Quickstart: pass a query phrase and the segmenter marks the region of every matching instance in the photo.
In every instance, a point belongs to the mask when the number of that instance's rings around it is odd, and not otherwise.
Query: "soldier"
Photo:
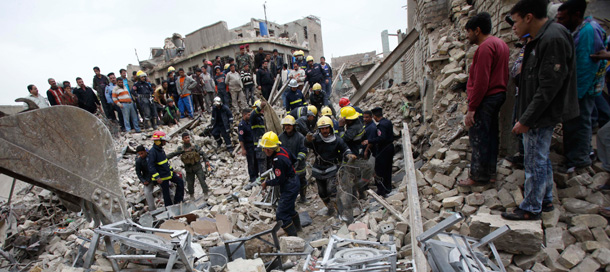
[[[300,194],[299,203],[306,203],[306,191],[307,187],[306,172],[306,165],[307,149],[304,145],[305,136],[295,130],[295,126],[296,122],[294,116],[287,115],[281,122],[284,131],[279,136],[282,146],[292,154],[297,156],[297,162],[293,165],[300,182]]]
[[[332,216],[337,208],[335,197],[337,192],[336,175],[338,171],[340,162],[346,157],[352,160],[356,158],[349,149],[343,140],[335,135],[333,129],[332,120],[328,117],[321,117],[317,123],[317,127],[318,133],[314,134],[308,133],[306,137],[305,146],[313,150],[316,157],[312,170],[312,175],[316,180],[319,196],[328,209],[327,215]],[[349,188],[350,193],[353,188]]]
[[[155,131],[153,134],[152,139],[154,143],[148,154],[148,167],[152,177],[152,180],[161,185],[164,201],[164,205],[168,206],[182,202],[184,193],[184,182],[178,175],[174,174],[173,168],[169,163],[166,155],[162,147],[166,144],[166,134],[161,131]],[[170,193],[170,182],[176,183],[176,190],[173,202]]]
[[[171,159],[176,156],[180,155],[180,159],[182,160],[186,174],[187,190],[191,199],[194,199],[194,182],[195,176],[197,177],[204,193],[204,198],[207,198],[209,189],[205,181],[205,172],[202,166],[201,161],[202,157],[207,167],[211,167],[207,157],[200,146],[191,143],[191,138],[188,132],[184,132],[182,135],[183,145],[178,147],[175,151],[167,155],[168,159]]]
[[[231,153],[232,151],[232,145],[230,135],[231,130],[233,122],[233,116],[230,109],[227,105],[223,105],[222,101],[220,97],[214,97],[214,107],[212,111],[211,125],[212,127],[212,134],[218,145],[219,150],[222,145],[221,133],[225,143],[228,152]]]
[[[299,192],[299,182],[293,166],[297,162],[296,158],[285,149],[279,146],[281,143],[275,133],[271,131],[264,134],[259,141],[258,146],[263,149],[265,156],[272,158],[272,165],[275,178],[270,180],[266,180],[260,185],[264,191],[267,186],[280,186],[280,198],[278,202],[278,206],[276,212],[276,219],[282,221],[282,227],[288,236],[297,236],[297,232],[302,230],[299,215],[295,209],[295,201]]]

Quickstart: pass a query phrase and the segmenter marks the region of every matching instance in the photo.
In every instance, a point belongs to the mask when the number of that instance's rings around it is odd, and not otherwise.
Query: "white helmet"
[[[292,88],[294,88],[298,87],[298,85],[297,80],[294,79],[290,80],[290,81],[288,86]]]
[[[215,105],[221,105],[222,103],[222,101],[220,97],[215,97],[213,103]]]

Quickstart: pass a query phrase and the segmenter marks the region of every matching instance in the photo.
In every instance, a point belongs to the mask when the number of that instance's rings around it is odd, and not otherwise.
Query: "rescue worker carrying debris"
[[[167,206],[180,203],[183,201],[184,189],[184,181],[174,173],[173,169],[168,160],[163,148],[166,143],[166,134],[161,131],[154,131],[152,138],[154,144],[148,153],[148,167],[153,181],[161,185],[164,201],[164,205]],[[176,183],[176,190],[173,202],[170,193],[170,182]]]
[[[356,158],[349,149],[343,140],[335,136],[331,119],[325,116],[320,118],[317,123],[318,132],[315,134],[308,133],[306,137],[305,146],[313,150],[316,157],[312,170],[312,175],[316,180],[319,195],[322,200],[328,209],[327,215],[332,216],[337,208],[335,197],[337,192],[336,175],[340,164],[345,156],[351,160]]]
[[[281,143],[278,137],[274,132],[271,131],[264,134],[261,138],[258,144],[259,148],[262,148],[266,156],[272,158],[272,165],[275,178],[270,180],[266,180],[260,185],[264,191],[267,186],[280,186],[280,196],[276,212],[276,220],[281,220],[283,228],[287,235],[292,236],[297,236],[297,232],[302,230],[299,215],[295,209],[295,201],[299,192],[299,182],[293,166],[297,162],[296,158],[285,149],[279,146]]]
[[[289,83],[290,90],[289,90],[287,95],[286,98],[287,102],[286,107],[286,111],[289,112],[294,109],[298,108],[304,105],[304,98],[302,92],[298,88],[298,84],[296,80],[292,79]]]
[[[213,104],[212,116],[211,121],[212,131],[211,133],[217,143],[217,148],[220,149],[222,145],[223,139],[221,139],[221,134],[224,140],[227,151],[230,153],[232,152],[232,146],[230,134],[233,121],[233,116],[228,106],[223,104],[220,97],[215,97]]]
[[[300,182],[300,194],[299,203],[306,203],[306,191],[307,187],[306,172],[306,165],[307,149],[304,145],[305,136],[295,130],[295,126],[296,122],[293,116],[288,115],[282,119],[281,123],[284,131],[278,136],[282,147],[289,151],[292,154],[297,156],[297,162],[293,165]]]
[[[259,174],[264,173],[268,168],[267,158],[261,147],[258,146],[259,141],[265,132],[264,107],[266,106],[266,102],[260,100],[256,100],[253,106],[253,109],[250,115],[250,121],[252,132],[252,137],[253,141],[256,146],[255,148],[256,158],[258,166],[258,170]]]
[[[341,173],[344,174],[339,181],[339,183],[353,189],[351,193],[353,196],[357,196],[361,199],[365,199],[365,192],[369,183],[373,179],[374,167],[374,163],[375,162],[363,159],[362,145],[362,141],[367,139],[364,126],[360,120],[358,112],[352,107],[348,106],[342,108],[340,114],[342,118],[338,121],[340,126],[345,126],[345,132],[341,133],[342,138],[350,149],[359,159],[354,162],[354,167],[347,170],[350,173]],[[345,201],[348,205],[347,210],[351,210],[351,195],[347,195]],[[348,221],[353,218],[350,212],[347,217]]]
[[[207,198],[207,196],[209,189],[205,181],[205,172],[201,163],[201,158],[205,162],[207,167],[211,167],[207,157],[200,146],[191,143],[191,138],[188,132],[184,132],[182,135],[183,145],[178,147],[175,151],[167,155],[168,159],[171,159],[176,156],[180,155],[180,158],[184,165],[184,169],[186,173],[187,190],[191,199],[194,198],[194,184],[195,176],[197,177],[204,193],[204,198]]]

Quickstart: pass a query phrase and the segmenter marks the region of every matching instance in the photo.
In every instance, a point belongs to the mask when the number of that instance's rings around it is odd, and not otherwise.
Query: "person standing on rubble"
[[[297,88],[302,91],[306,77],[305,72],[304,70],[300,68],[298,64],[294,63],[293,65],[294,69],[289,71],[288,72],[288,80],[292,80],[292,79],[296,80],[298,85]],[[289,92],[285,91],[282,94],[282,99],[284,107],[287,107],[287,101],[286,97],[288,93]],[[295,116],[293,117],[297,118],[299,117]]]
[[[95,74],[93,80],[93,88],[97,93],[98,98],[101,102],[102,108],[105,115],[108,119],[115,121],[117,117],[113,113],[112,109],[110,108],[105,94],[106,88],[110,83],[110,80],[104,75],[100,73],[100,68],[96,66],[92,68]]]
[[[563,3],[558,9],[557,22],[566,27],[572,34],[574,41],[576,61],[578,100],[580,114],[575,118],[563,122],[563,144],[566,160],[565,167],[560,167],[560,172],[569,173],[576,172],[577,175],[594,172],[591,168],[592,161],[590,155],[593,150],[591,144],[593,123],[592,116],[596,108],[596,100],[601,98],[602,105],[607,103],[601,95],[604,88],[604,75],[606,62],[591,58],[590,55],[605,50],[606,32],[591,16],[584,17],[588,2],[584,0],[570,0]]]
[[[263,50],[265,50],[261,47],[259,47],[258,52],[254,57],[254,67],[256,72],[256,69],[260,69],[266,56],[266,55]]]
[[[266,156],[272,159],[273,172],[275,175],[275,179],[266,180],[261,183],[262,190],[265,190],[267,186],[279,186],[280,190],[280,196],[276,212],[276,220],[282,221],[282,227],[288,236],[297,236],[297,232],[302,230],[299,214],[295,211],[295,201],[299,192],[299,182],[293,166],[297,161],[294,155],[289,152],[284,148],[279,146],[282,143],[274,132],[271,131],[264,134],[257,145],[262,148]]]
[[[79,87],[74,89],[73,93],[78,99],[80,109],[81,108],[88,111],[94,115],[98,109],[103,115],[103,111],[98,98],[90,87],[87,87],[84,83],[83,79],[77,76],[76,81]]]
[[[252,67],[252,61],[253,61],[250,56],[251,55],[246,54],[245,45],[241,45],[239,48],[240,50],[240,54],[236,57],[237,67],[239,71],[243,71],[248,65],[248,68]]]
[[[255,181],[258,175],[258,166],[256,158],[256,154],[254,146],[252,130],[250,123],[250,119],[251,111],[250,109],[245,108],[241,110],[242,116],[242,120],[238,126],[238,138],[240,143],[241,149],[241,155],[246,156],[247,163],[248,167],[249,178],[249,182]]]
[[[327,100],[328,99],[330,99],[332,92],[332,76],[333,76],[331,67],[327,62],[326,64],[325,58],[323,55],[320,59],[320,67],[322,68],[324,75],[324,83],[325,83],[323,91],[325,92]],[[325,101],[326,105],[328,105],[329,101],[327,101],[329,100]]]
[[[523,134],[523,140],[525,151],[524,165],[525,171],[524,198],[520,205],[511,212],[502,212],[502,217],[509,220],[538,220],[541,216],[541,212],[553,211],[553,176],[552,165],[549,155],[553,131],[557,123],[574,118],[579,115],[578,100],[578,93],[576,83],[576,63],[574,45],[572,37],[567,29],[547,18],[547,0],[521,0],[509,11],[514,22],[512,29],[519,38],[527,34],[534,38],[527,45],[524,53],[523,64],[520,77],[517,116],[518,121],[514,126],[512,132],[516,134]]]
[[[125,87],[123,78],[118,78],[116,81],[117,86],[112,90],[112,99],[115,104],[120,108],[123,116],[123,120],[126,132],[131,132],[132,125],[133,123],[133,127],[137,133],[141,132],[139,125],[138,119],[135,106],[131,97]]]
[[[325,88],[324,72],[319,63],[314,63],[314,58],[311,56],[307,56],[306,60],[307,62],[307,68],[305,69],[306,79],[308,83],[309,81],[309,86],[313,87],[316,83],[320,84],[322,88],[320,89],[325,89]]]
[[[309,103],[317,108],[320,113],[323,107],[328,105],[327,103],[327,99],[326,94],[323,90],[322,86],[318,83],[317,83],[313,85],[312,89],[312,93],[310,93],[310,103]]]
[[[242,90],[244,86],[239,72],[236,71],[236,67],[233,63],[230,66],[230,72],[226,76],[226,83],[229,89],[229,92],[232,97],[232,107],[236,112],[243,107],[244,101],[244,95]]]
[[[465,117],[464,122],[469,129],[469,139],[472,150],[470,172],[467,179],[458,181],[458,186],[464,186],[485,185],[496,181],[496,171],[499,137],[499,122],[498,117],[500,110],[506,99],[507,84],[509,76],[509,48],[504,41],[490,34],[492,27],[491,16],[485,12],[481,12],[470,19],[466,24],[467,36],[470,43],[478,45],[470,69],[467,87],[468,105],[468,112]]]
[[[144,186],[144,192],[149,212],[156,210],[155,200],[153,194],[155,183],[152,178],[151,173],[148,167],[148,153],[143,145],[136,146],[137,155],[135,165],[136,174],[139,180]]]
[[[194,199],[194,195],[195,191],[194,186],[195,176],[197,177],[204,193],[204,198],[207,198],[209,190],[208,186],[205,181],[205,172],[201,162],[202,158],[208,168],[211,167],[208,158],[199,145],[191,143],[191,138],[188,132],[183,132],[182,137],[183,145],[178,147],[175,151],[167,155],[170,160],[174,157],[180,155],[180,158],[184,165],[184,169],[186,173],[187,191],[191,199]]]
[[[182,119],[188,115],[192,120],[193,116],[193,105],[191,93],[191,90],[196,87],[197,84],[194,79],[186,75],[184,69],[180,68],[178,71],[179,76],[176,82],[177,89],[180,97],[178,102],[178,106],[180,110]]]
[[[277,49],[274,49],[272,54],[274,55],[271,58],[271,71],[272,73],[274,78],[276,78],[282,69],[284,64],[284,60],[280,55],[279,57],[279,53]],[[281,80],[279,84],[280,86],[284,83]]]
[[[141,112],[145,129],[148,128],[157,129],[157,116],[155,106],[152,100],[152,96],[154,95],[154,91],[150,84],[146,81],[147,74],[140,70],[136,74],[139,79],[134,85],[133,90],[137,93],[137,97],[138,103],[142,110]]]
[[[111,111],[110,114],[111,115],[115,118],[114,120],[116,121],[116,116],[114,114],[118,114],[119,123],[121,128],[121,131],[125,132],[126,130],[125,124],[124,121],[124,117],[121,109],[118,105],[114,103],[113,98],[113,91],[114,89],[117,85],[117,80],[115,74],[111,72],[106,76],[109,78],[110,82],[106,87],[104,96],[105,94],[106,101],[110,104],[107,108]]]
[[[370,140],[377,136],[377,127],[374,121],[373,120],[373,116],[372,111],[367,110],[363,113],[363,117],[365,129],[365,138],[366,140]],[[375,147],[371,145],[362,145],[363,157],[367,160],[371,154],[375,153]]]
[[[162,118],[163,114],[163,110],[166,105],[167,105],[166,94],[168,91],[169,84],[168,84],[167,80],[163,80],[161,86],[155,89],[153,97],[153,101],[154,101],[157,112],[156,112],[160,120]]]
[[[175,102],[179,100],[179,95],[177,90],[176,79],[176,72],[174,67],[170,66],[169,68],[168,66],[168,85],[169,83],[168,90],[168,97],[172,97],[173,98]]]
[[[205,111],[211,112],[213,107],[212,103],[215,96],[216,87],[214,77],[213,79],[212,73],[207,71],[210,70],[211,72],[211,67],[208,69],[203,69],[202,71],[202,75],[201,75],[204,85],[203,84],[204,91],[204,95],[205,107],[206,105]]]
[[[254,81],[249,64],[246,64],[242,70],[241,71],[240,76],[243,86],[243,90],[246,102],[250,107],[254,102]]]
[[[303,102],[304,98],[302,92],[297,88],[298,84],[296,80],[292,79],[289,84],[290,89],[287,94],[286,99],[287,104],[286,107],[286,111],[289,112],[293,109],[299,108],[305,104],[307,104]]]
[[[228,106],[223,104],[220,97],[216,97],[214,100],[214,107],[212,111],[212,116],[211,121],[212,131],[211,133],[217,143],[217,148],[220,149],[222,145],[223,140],[221,138],[221,134],[224,140],[227,152],[232,155],[232,146],[231,139],[230,135],[233,122],[233,116]]]
[[[269,99],[269,96],[274,83],[271,73],[268,68],[268,61],[264,60],[262,65],[258,70],[256,74],[256,78],[258,87],[258,90],[261,91],[262,96],[267,100]]]
[[[195,87],[192,91],[192,97],[194,109],[193,108],[194,112],[198,112],[198,116],[202,114],[204,110],[204,86],[203,73],[201,68],[196,68],[195,73],[192,77],[196,83]]]
[[[225,74],[222,72],[220,66],[216,66],[214,69],[215,73],[214,78],[216,89],[216,95],[221,98],[223,104],[226,104],[230,102],[230,100],[228,92],[228,87],[225,82],[226,78]]]
[[[335,196],[337,192],[337,182],[336,177],[340,164],[345,157],[352,160],[357,158],[349,149],[343,140],[335,135],[332,120],[328,117],[324,116],[319,119],[317,123],[317,134],[308,133],[306,137],[305,146],[313,151],[316,157],[312,170],[312,177],[316,179],[319,196],[328,209],[327,215],[332,216],[337,208]],[[351,187],[348,192],[351,192]]]
[[[250,116],[250,121],[255,149],[256,157],[258,168],[258,173],[261,174],[268,170],[268,163],[267,158],[261,147],[258,146],[259,141],[265,132],[266,129],[264,115],[264,109],[267,104],[265,101],[257,100],[254,104]]]
[[[307,200],[306,195],[307,188],[306,171],[306,167],[307,149],[304,145],[305,137],[300,133],[296,131],[295,126],[296,122],[294,116],[288,115],[282,119],[281,123],[284,131],[279,135],[279,139],[283,148],[284,148],[292,154],[297,156],[297,161],[293,165],[300,182],[300,188],[299,192],[300,196],[299,201],[301,203],[306,203]]]
[[[148,167],[151,174],[152,180],[161,186],[164,200],[164,205],[167,206],[180,203],[183,201],[184,189],[184,182],[178,175],[174,173],[174,169],[169,163],[168,159],[162,147],[166,144],[166,134],[161,131],[155,131],[153,134],[152,139],[154,143],[148,154]],[[173,201],[172,201],[170,193],[170,182],[176,183],[176,189]]]
[[[394,151],[394,146],[393,142],[394,138],[393,129],[393,124],[383,116],[383,110],[381,107],[377,107],[372,110],[373,118],[377,124],[377,133],[375,137],[371,139],[364,140],[361,145],[374,145],[375,151],[374,155],[375,157],[375,169],[377,189],[377,194],[385,198],[392,191],[392,170]]]

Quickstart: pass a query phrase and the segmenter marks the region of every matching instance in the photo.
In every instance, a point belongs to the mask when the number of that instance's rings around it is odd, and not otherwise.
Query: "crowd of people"
[[[569,0],[560,5],[555,18],[547,16],[549,2],[545,0],[521,0],[514,5],[506,19],[520,40],[521,51],[518,58],[510,68],[509,63],[509,48],[504,41],[491,35],[492,24],[490,15],[483,11],[470,19],[465,26],[468,39],[472,44],[478,45],[470,68],[467,86],[468,110],[463,123],[469,128],[469,137],[472,153],[469,177],[458,182],[459,186],[479,186],[496,182],[496,168],[498,153],[498,114],[505,101],[508,81],[512,79],[517,87],[513,118],[514,124],[512,132],[519,137],[519,153],[507,158],[512,162],[525,168],[524,199],[516,209],[502,213],[502,217],[511,220],[538,220],[542,212],[553,211],[553,170],[550,155],[551,142],[556,125],[561,123],[563,131],[563,150],[567,161],[556,170],[565,173],[592,173],[592,135],[594,126],[601,128],[598,132],[598,155],[606,171],[610,171],[610,135],[608,93],[603,94],[604,80],[608,83],[608,38],[603,28],[591,17],[584,17],[587,5],[586,0]],[[600,213],[610,217],[610,208],[603,208]]]

